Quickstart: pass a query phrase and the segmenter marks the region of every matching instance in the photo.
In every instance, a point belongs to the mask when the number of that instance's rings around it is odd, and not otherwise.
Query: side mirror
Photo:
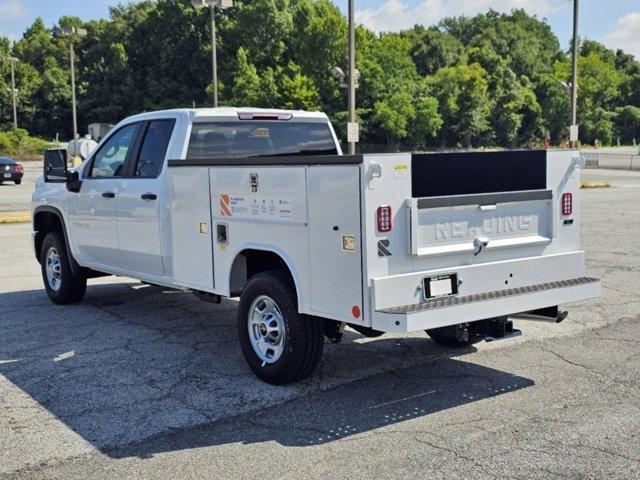
[[[47,149],[44,153],[44,181],[50,183],[63,183],[67,182],[68,171],[67,164],[67,151],[64,149]]]

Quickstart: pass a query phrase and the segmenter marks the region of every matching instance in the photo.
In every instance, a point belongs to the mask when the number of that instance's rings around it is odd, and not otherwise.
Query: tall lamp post
[[[71,77],[72,99],[73,134],[74,148],[76,144],[78,137],[77,120],[76,101],[75,72],[75,56],[73,39],[76,38],[87,36],[87,29],[72,27],[70,28],[59,28],[55,29],[54,33],[57,37],[64,38],[69,38],[70,52],[70,67]]]
[[[354,8],[354,0],[349,0],[348,9],[348,62],[349,66],[348,79],[348,122],[347,135],[349,154],[353,156],[356,152],[356,144],[359,140],[359,129],[356,120],[356,81],[357,81],[355,69],[355,31]]]
[[[16,57],[7,57],[3,60],[9,61],[11,65],[11,89],[12,93],[13,115],[13,120],[14,128],[17,128],[18,124],[17,123],[17,106],[16,95],[17,91],[15,85],[15,63],[19,61]]]
[[[218,106],[218,92],[217,69],[217,50],[216,25],[215,8],[217,7],[223,9],[229,8],[233,6],[233,0],[190,0],[195,7],[202,8],[209,8],[211,14],[212,60],[212,75],[213,97],[213,102],[214,108]]]
[[[579,47],[578,24],[579,0],[573,0],[574,5],[573,14],[573,35],[572,70],[572,82],[571,87],[572,109],[572,122],[570,130],[570,140],[572,148],[577,147],[578,138],[577,109],[577,102],[578,94],[577,90],[578,86],[578,55]]]

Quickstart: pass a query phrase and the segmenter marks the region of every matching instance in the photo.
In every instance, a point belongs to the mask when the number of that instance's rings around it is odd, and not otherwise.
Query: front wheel
[[[322,319],[298,313],[295,289],[287,275],[283,271],[276,270],[259,273],[252,277],[241,294],[237,317],[237,327],[240,344],[245,358],[253,372],[262,380],[271,384],[282,385],[292,383],[308,377],[317,367],[322,355],[324,344],[324,331]]]
[[[40,260],[43,280],[47,294],[52,302],[59,304],[69,304],[79,302],[84,296],[86,289],[87,280],[85,276],[79,275],[74,275],[67,252],[65,242],[61,232],[54,231],[47,234],[43,240]]]

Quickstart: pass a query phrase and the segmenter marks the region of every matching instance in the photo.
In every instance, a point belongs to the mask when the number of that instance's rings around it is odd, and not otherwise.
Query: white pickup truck
[[[580,249],[580,156],[575,151],[518,151],[470,153],[343,155],[330,122],[322,113],[223,108],[161,111],[134,116],[117,125],[78,169],[68,171],[63,155],[45,155],[45,171],[33,195],[33,240],[48,296],[58,305],[81,301],[89,278],[109,274],[132,277],[151,284],[193,292],[203,299],[218,303],[222,297],[240,297],[237,315],[238,338],[249,367],[264,381],[283,385],[309,376],[319,363],[325,339],[338,342],[346,325],[365,335],[425,330],[435,342],[455,347],[519,334],[509,317],[516,315],[559,322],[567,315],[557,305],[599,296],[600,281],[585,276],[585,254]]]

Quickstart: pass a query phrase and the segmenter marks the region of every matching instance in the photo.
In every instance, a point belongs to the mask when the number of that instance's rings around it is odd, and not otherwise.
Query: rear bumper
[[[17,179],[18,181],[22,179],[24,174],[22,173],[11,173],[9,177],[4,177],[4,173],[0,172],[0,181],[14,181],[14,183]]]
[[[418,304],[389,308],[374,312],[374,329],[392,332],[408,332],[428,329],[502,316],[506,316],[561,304],[593,298],[600,296],[601,286],[599,279],[585,277],[502,290],[473,295],[445,297],[431,300]]]

